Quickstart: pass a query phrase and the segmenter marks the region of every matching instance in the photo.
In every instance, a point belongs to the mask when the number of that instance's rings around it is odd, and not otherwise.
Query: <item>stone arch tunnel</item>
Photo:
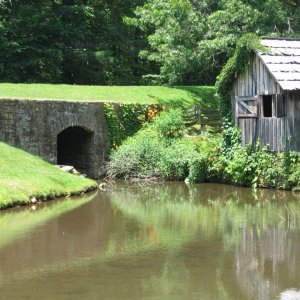
[[[105,160],[109,146],[109,138],[104,113],[103,103],[95,102],[64,101],[54,100],[24,100],[0,99],[0,140],[11,145],[22,149],[40,157],[53,164],[72,165],[76,168],[92,178],[100,178],[104,173],[104,168]]]

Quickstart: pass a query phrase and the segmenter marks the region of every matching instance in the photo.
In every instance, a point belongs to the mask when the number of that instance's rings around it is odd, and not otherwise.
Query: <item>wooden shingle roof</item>
[[[267,53],[258,52],[258,56],[260,57],[271,73],[283,90],[300,90],[300,40],[278,39],[262,39],[261,43],[269,48]]]

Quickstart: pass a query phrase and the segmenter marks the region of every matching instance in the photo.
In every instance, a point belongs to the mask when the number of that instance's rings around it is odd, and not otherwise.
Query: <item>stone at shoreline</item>
[[[79,172],[72,166],[60,165],[62,166],[59,166],[62,171],[73,174],[79,174]]]
[[[108,185],[105,183],[100,183],[99,186],[98,186],[100,190],[105,191],[106,189],[104,188]]]
[[[37,199],[34,197],[30,199],[30,202],[33,204],[37,203]]]

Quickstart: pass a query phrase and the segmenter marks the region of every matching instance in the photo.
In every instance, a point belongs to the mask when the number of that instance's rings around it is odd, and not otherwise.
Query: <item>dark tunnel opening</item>
[[[59,133],[57,137],[57,164],[62,165],[68,165],[72,166],[76,169],[82,173],[89,175],[91,172],[93,164],[92,158],[93,140],[93,132],[87,130],[83,128],[78,126],[74,126],[66,129]]]

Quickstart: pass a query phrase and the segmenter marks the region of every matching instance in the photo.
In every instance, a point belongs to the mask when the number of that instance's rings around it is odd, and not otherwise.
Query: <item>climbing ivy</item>
[[[116,149],[121,144],[123,140],[130,136],[132,136],[142,127],[143,123],[147,121],[146,118],[146,114],[148,106],[140,104],[118,104],[104,103],[104,112],[110,138],[110,144],[111,148]]]
[[[266,52],[268,48],[260,43],[260,37],[255,34],[251,33],[247,33],[240,38],[237,43],[235,53],[228,61],[217,78],[216,85],[216,91],[221,103],[221,109],[224,116],[230,111],[230,93],[233,81],[238,75],[244,71],[249,62],[250,57],[253,52],[258,50]]]
[[[141,129],[142,125],[145,121],[145,116],[147,107],[146,105],[136,104],[121,104],[120,107],[120,117],[123,131],[123,135],[124,137],[128,137],[133,135],[140,129]]]
[[[132,136],[140,130],[145,123],[150,122],[158,116],[160,112],[164,112],[167,109],[165,104],[152,104],[148,105],[144,104],[120,104],[104,103],[104,112],[109,134],[110,138],[110,149],[117,149],[126,138]]]
[[[115,108],[114,104],[105,103],[104,106],[104,110],[106,122],[107,125],[110,138],[110,144],[111,148],[117,148],[121,143],[121,134],[120,136],[121,130],[121,124],[119,121]]]

